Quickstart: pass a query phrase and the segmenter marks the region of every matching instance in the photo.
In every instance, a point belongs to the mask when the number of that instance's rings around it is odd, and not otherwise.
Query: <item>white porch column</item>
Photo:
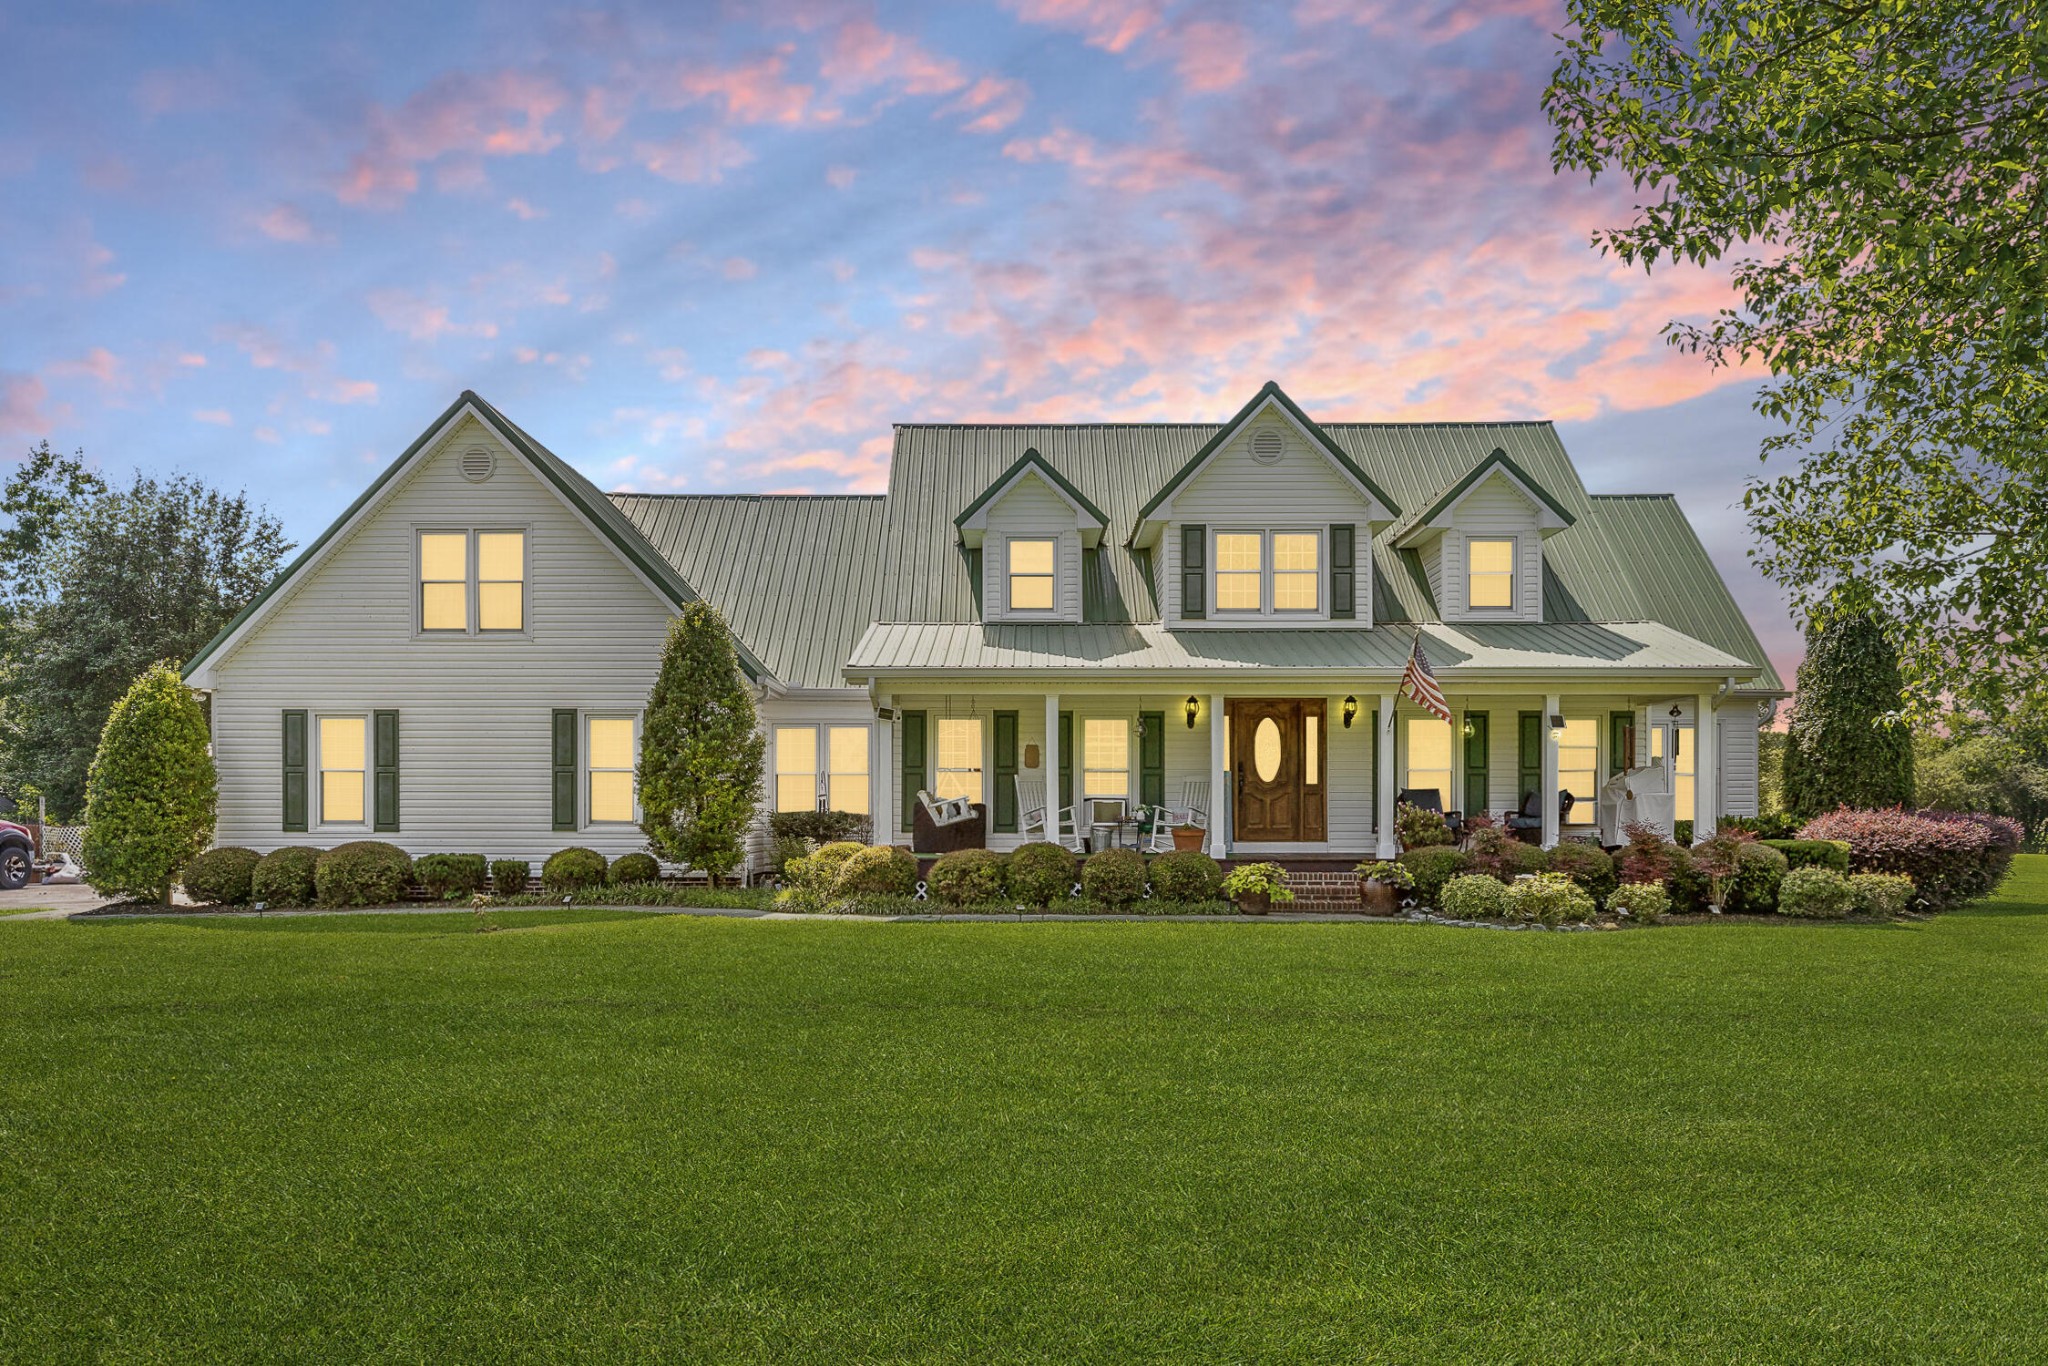
[[[901,838],[901,807],[895,795],[899,769],[894,746],[894,721],[878,719],[874,730],[875,738],[870,774],[871,800],[871,838],[875,844],[894,844]],[[873,702],[877,712],[893,709],[892,694],[882,693],[874,696]]]
[[[1561,714],[1561,698],[1557,695],[1547,695],[1544,700],[1541,789],[1542,832],[1541,845],[1546,849],[1554,847],[1559,841],[1559,754],[1558,735],[1552,721]]]
[[[1225,745],[1226,700],[1222,694],[1211,694],[1208,699],[1209,713],[1210,763],[1212,778],[1212,789],[1209,800],[1209,855],[1220,860],[1229,856],[1229,825],[1234,816],[1231,807],[1232,786]]]
[[[1718,762],[1718,727],[1713,694],[1702,692],[1696,698],[1694,767],[1695,771],[1695,798],[1694,843],[1712,836],[1717,829],[1720,805]]]
[[[1389,860],[1398,856],[1399,850],[1394,823],[1396,784],[1395,696],[1390,692],[1381,692],[1377,718],[1378,734],[1377,800],[1376,809],[1378,813],[1376,855],[1380,860]]]
[[[1042,748],[1043,758],[1043,773],[1046,797],[1046,838],[1053,843],[1060,843],[1060,793],[1058,788],[1060,767],[1059,738],[1059,693],[1049,691],[1045,697],[1045,740]],[[1076,826],[1078,834],[1078,811],[1076,811]]]

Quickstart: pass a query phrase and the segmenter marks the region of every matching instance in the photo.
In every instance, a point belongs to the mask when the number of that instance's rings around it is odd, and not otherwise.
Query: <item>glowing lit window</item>
[[[1599,722],[1593,718],[1568,718],[1558,738],[1558,780],[1560,792],[1569,792],[1576,798],[1566,823],[1573,825],[1593,824],[1597,815],[1599,780]]]
[[[1283,756],[1282,739],[1279,724],[1270,716],[1262,718],[1253,731],[1253,766],[1255,774],[1261,782],[1270,783],[1276,780],[1279,774]]]
[[[468,627],[468,534],[464,532],[422,532],[419,541],[421,630],[426,631],[466,632]]]
[[[1319,535],[1312,533],[1275,533],[1272,538],[1273,575],[1272,606],[1275,611],[1315,612],[1319,606]]]
[[[1215,598],[1217,611],[1260,611],[1262,604],[1262,575],[1263,537],[1259,534],[1223,533],[1216,536]]]
[[[479,629],[486,631],[520,631],[524,629],[525,533],[513,532],[478,532],[477,537],[478,582],[477,587]]]
[[[1652,727],[1649,738],[1651,745],[1650,757],[1653,764],[1671,763],[1674,804],[1673,820],[1694,820],[1696,816],[1696,760],[1694,756],[1694,728],[1690,726],[1659,726]],[[1671,734],[1676,752],[1675,759],[1666,760],[1665,739],[1668,730]]]
[[[982,730],[980,718],[940,718],[937,723],[937,759],[934,794],[939,799],[964,798],[972,802],[983,802],[983,766]]]
[[[632,823],[634,819],[635,722],[631,717],[590,717],[587,721],[588,749],[588,810],[590,823]]]
[[[865,727],[827,727],[827,796],[829,810],[864,815],[869,814],[869,730]]]
[[[1009,606],[1012,611],[1052,611],[1055,607],[1055,575],[1056,543],[1053,539],[1013,539],[1008,542],[1009,564]]]
[[[775,751],[775,800],[778,813],[816,810],[818,801],[817,746],[817,729],[811,726],[777,727],[774,733]]]
[[[355,717],[320,717],[318,727],[320,786],[320,819],[323,824],[356,824],[365,821],[366,761],[366,718]]]
[[[1511,539],[1473,539],[1468,542],[1468,563],[1469,575],[1468,606],[1474,609],[1512,609],[1514,605],[1515,542]]]
[[[1304,784],[1311,787],[1319,785],[1320,741],[1319,733],[1321,718],[1315,715],[1305,717],[1304,764]]]
[[[1083,725],[1084,795],[1089,798],[1128,798],[1130,794],[1129,779],[1129,725],[1126,720],[1113,718],[1088,718]]]
[[[1316,532],[1219,532],[1214,538],[1214,581],[1215,609],[1220,613],[1313,613],[1321,610],[1321,534]]]
[[[1406,764],[1405,789],[1412,791],[1435,790],[1446,810],[1452,807],[1453,736],[1451,723],[1432,715],[1407,717],[1405,722]]]

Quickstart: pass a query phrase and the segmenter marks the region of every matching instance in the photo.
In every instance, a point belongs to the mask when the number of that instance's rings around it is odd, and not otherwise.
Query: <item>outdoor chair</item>
[[[986,847],[985,804],[967,802],[965,798],[937,799],[929,791],[919,790],[913,812],[913,852],[921,854],[940,854],[960,850]]]
[[[1455,844],[1462,841],[1464,830],[1463,814],[1458,811],[1444,811],[1440,789],[1407,789],[1397,794],[1396,806],[1405,803],[1442,816]]]
[[[1048,824],[1046,786],[1043,778],[1019,775],[1015,777],[1020,833],[1028,838],[1036,831],[1037,840],[1056,843],[1077,854],[1084,852],[1082,839],[1075,825],[1075,813],[1071,806],[1063,808],[1057,814],[1057,833]]]
[[[1539,796],[1535,791],[1525,792],[1520,809],[1506,818],[1506,827],[1512,836],[1526,843],[1541,843],[1542,823]],[[1559,803],[1558,826],[1562,830],[1577,799],[1570,791],[1560,791],[1558,795]]]
[[[1206,832],[1209,828],[1208,805],[1209,782],[1205,779],[1188,779],[1183,783],[1179,806],[1148,806],[1141,809],[1141,816],[1147,823],[1144,851],[1153,855],[1174,850],[1173,831],[1176,826],[1192,826]]]

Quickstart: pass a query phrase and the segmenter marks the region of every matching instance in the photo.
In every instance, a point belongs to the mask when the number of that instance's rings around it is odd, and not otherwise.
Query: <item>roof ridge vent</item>
[[[460,469],[463,479],[473,483],[481,483],[490,479],[495,472],[496,458],[493,452],[483,447],[474,447],[463,452],[460,458]]]

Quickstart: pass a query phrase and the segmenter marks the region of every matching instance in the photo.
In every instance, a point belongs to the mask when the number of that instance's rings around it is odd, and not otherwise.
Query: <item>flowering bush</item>
[[[1464,874],[1452,878],[1445,884],[1439,899],[1439,908],[1444,915],[1457,919],[1468,920],[1501,919],[1508,911],[1508,890],[1498,879],[1485,874]]]
[[[1655,827],[1643,822],[1631,822],[1623,828],[1629,842],[1617,857],[1619,878],[1622,882],[1643,884],[1662,883],[1670,879],[1676,870],[1674,848]]]
[[[1800,839],[1839,839],[1849,843],[1851,871],[1896,873],[1912,878],[1922,903],[1941,911],[1988,893],[2000,883],[2024,834],[2016,821],[1976,814],[1935,812],[1909,813],[1898,807],[1886,810],[1854,810],[1846,807],[1814,818],[1798,833]]]
[[[1591,896],[1563,873],[1546,872],[1518,881],[1505,890],[1510,918],[1553,926],[1564,923],[1582,923],[1595,917],[1596,907]]]
[[[1397,838],[1404,849],[1451,845],[1454,841],[1443,815],[1403,801],[1397,807],[1395,821]]]
[[[1489,826],[1478,830],[1473,834],[1466,852],[1471,870],[1492,876],[1504,883],[1512,882],[1520,874],[1544,871],[1549,867],[1549,855],[1538,846],[1514,840],[1505,830]]]
[[[1645,923],[1654,923],[1670,910],[1671,898],[1665,887],[1657,883],[1623,883],[1607,899],[1607,909],[1617,915],[1629,917]]]
[[[1894,874],[1861,873],[1849,876],[1848,882],[1858,911],[1878,919],[1894,919],[1910,907],[1916,891],[1910,879]]]
[[[1846,879],[1831,869],[1810,865],[1787,873],[1779,891],[1778,911],[1788,916],[1837,919],[1846,917],[1855,906],[1855,894]]]

